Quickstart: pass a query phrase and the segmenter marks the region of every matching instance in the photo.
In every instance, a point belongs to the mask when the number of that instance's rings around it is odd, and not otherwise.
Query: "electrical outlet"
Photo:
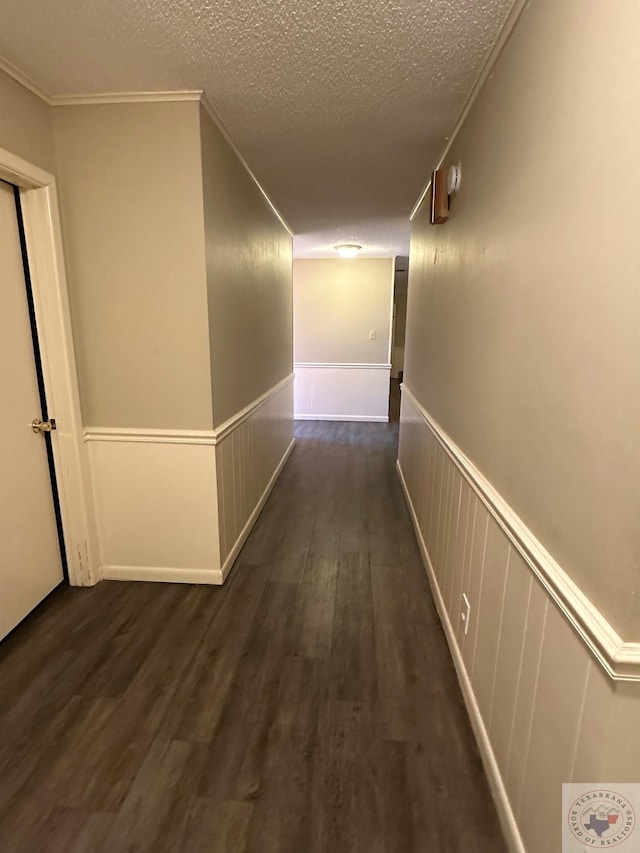
[[[469,626],[470,616],[470,603],[467,596],[464,592],[461,599],[463,599],[462,606],[461,618],[464,626],[464,634],[467,635]]]

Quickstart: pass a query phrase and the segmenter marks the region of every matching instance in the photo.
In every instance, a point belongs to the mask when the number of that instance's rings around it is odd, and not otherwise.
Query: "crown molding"
[[[0,56],[0,69],[46,103],[53,107],[86,105],[166,102],[199,101],[204,109],[217,127],[278,219],[290,236],[295,236],[293,231],[271,199],[240,151],[220,116],[207,99],[202,90],[144,91],[50,95],[4,57]]]
[[[441,167],[465,122],[468,115],[508,41],[527,4],[528,0],[515,0],[500,30],[496,40],[487,57],[454,126],[452,134],[446,138],[444,146],[438,158],[435,170]],[[410,222],[415,217],[431,187],[431,176],[421,192],[409,215]]]
[[[200,101],[202,96],[202,90],[177,90],[175,91],[142,91],[102,93],[94,94],[73,94],[50,96],[49,101],[52,106],[135,103],[162,102]]]
[[[50,106],[132,103],[161,102],[200,101],[203,96],[202,90],[129,91],[125,92],[91,93],[86,93],[51,95],[3,56],[0,55],[0,71],[5,73],[21,85],[26,88]]]
[[[202,106],[214,123],[218,128],[233,151],[271,208],[274,213],[288,233],[293,237],[294,233],[261,184],[253,171],[235,143],[226,126],[217,112],[210,103],[203,93],[200,99]]]
[[[51,105],[52,101],[51,96],[46,93],[43,89],[30,78],[4,57],[0,55],[0,70],[20,84],[46,103]]]

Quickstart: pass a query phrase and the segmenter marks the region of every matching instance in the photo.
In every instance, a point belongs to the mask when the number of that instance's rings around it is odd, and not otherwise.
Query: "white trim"
[[[99,93],[73,93],[58,95],[51,95],[5,57],[0,56],[0,70],[6,74],[46,103],[52,106],[129,103],[152,102],[201,101],[203,90],[130,91]]]
[[[215,445],[216,441],[214,430],[170,430],[126,428],[102,428],[90,427],[85,429],[84,442],[111,442],[169,444],[184,444]]]
[[[150,91],[98,93],[72,93],[53,96],[48,94],[9,61],[0,56],[0,69],[50,106],[132,103],[157,102],[199,101],[204,109],[217,127],[278,219],[290,236],[294,237],[294,232],[275,205],[240,151],[220,116],[210,103],[202,90]]]
[[[526,5],[529,0],[515,0],[499,32],[495,42],[484,63],[477,79],[463,107],[450,136],[446,140],[435,167],[436,170],[440,168],[448,154],[485,83],[511,35]],[[429,178],[412,209],[409,217],[411,222],[421,206],[431,186],[431,178]]]
[[[298,420],[319,420],[388,422],[388,413],[390,364],[362,363],[296,363],[294,364],[295,376],[294,418]]]
[[[243,409],[232,416],[214,430],[214,445],[221,441],[244,421],[248,419],[252,414],[294,380],[294,373],[292,372],[286,377],[271,388]]]
[[[292,439],[278,465],[272,475],[263,493],[248,519],[244,527],[222,566],[220,584],[225,580],[232,568],[261,511],[295,446],[295,438]]]
[[[429,429],[482,501],[526,563],[569,622],[612,679],[622,681],[640,681],[640,643],[624,641],[598,609],[566,573],[512,508],[424,408],[404,383],[401,391],[408,396]]]
[[[390,300],[389,311],[388,344],[387,358],[388,358],[389,368],[391,371],[393,362],[392,351],[394,334],[394,330],[393,326],[394,322],[395,295],[396,261],[396,256],[392,257],[391,272]]]
[[[293,381],[295,375],[291,373],[286,377],[246,407],[234,415],[214,430],[188,430],[152,429],[117,427],[87,427],[84,432],[84,442],[123,442],[134,443],[207,445],[214,446],[220,442],[265,403]]]
[[[203,93],[200,99],[202,106],[224,137],[229,145],[244,167],[250,177],[271,208],[271,209],[292,238],[294,236],[294,232],[290,227],[261,184],[246,160],[238,148],[226,126],[217,112]]]
[[[306,414],[294,414],[294,420],[323,421],[334,421],[347,422],[351,421],[368,422],[389,422],[388,416],[347,415]]]
[[[51,98],[41,87],[3,56],[0,56],[0,70],[6,74],[46,103],[51,104]]]
[[[195,101],[200,101],[202,94],[202,90],[178,90],[174,91],[160,91],[118,92],[91,94],[71,94],[50,96],[47,101],[54,106],[105,104],[140,103]]]
[[[392,365],[388,363],[309,363],[296,362],[293,369],[364,369],[391,370]]]
[[[88,462],[82,440],[82,424],[59,217],[55,176],[0,148],[0,177],[20,187],[20,195],[28,250],[30,271],[47,401],[50,414],[57,421],[57,430],[51,434],[70,583],[74,585],[91,585],[100,580],[96,552],[95,517]]]
[[[104,566],[103,571],[105,580],[166,582],[173,583],[204,584],[220,585],[223,581],[222,572],[218,569],[207,569],[160,567],[136,566]]]
[[[42,189],[55,186],[55,177],[39,167],[34,165],[14,154],[0,148],[0,178],[26,189]],[[24,197],[22,200],[24,208]]]
[[[499,819],[510,853],[527,853],[500,773],[498,765],[462,656],[430,559],[399,461],[396,466],[405,499],[408,507],[431,588],[456,670],[458,679],[493,797],[496,806]]]

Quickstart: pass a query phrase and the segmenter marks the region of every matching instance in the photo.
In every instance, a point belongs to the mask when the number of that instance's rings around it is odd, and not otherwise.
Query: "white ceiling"
[[[79,4],[76,0],[2,0],[0,11],[0,54],[50,95],[189,89],[203,89],[252,169],[294,231],[297,257],[329,256],[336,241],[358,242],[368,255],[408,254],[408,214],[458,117],[514,0],[205,0],[95,0]]]

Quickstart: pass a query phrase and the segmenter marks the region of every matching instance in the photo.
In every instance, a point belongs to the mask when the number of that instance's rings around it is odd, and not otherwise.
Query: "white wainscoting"
[[[296,419],[360,421],[388,421],[390,364],[295,363],[294,367],[295,375],[295,399],[294,410]]]
[[[253,406],[248,417],[236,419],[231,430],[225,424],[217,430],[216,459],[218,500],[220,523],[221,576],[226,577],[257,518],[293,447],[293,374]]]
[[[404,386],[402,400],[398,469],[430,582],[510,850],[544,853],[561,849],[561,782],[609,782],[636,781],[640,743],[636,725],[625,729],[630,720],[640,718],[637,648],[619,641],[617,652],[610,645],[614,631],[602,629],[603,619],[566,580],[566,576],[498,494]],[[463,591],[472,605],[467,630],[461,615]]]
[[[221,583],[217,527],[214,434],[198,435],[194,433],[126,430],[87,431],[94,489],[100,552],[103,577],[111,579],[175,581],[206,583]]]
[[[214,431],[178,431],[90,428],[85,431],[91,466],[102,578],[123,580],[146,580],[222,584],[254,523],[293,446],[292,374]]]

